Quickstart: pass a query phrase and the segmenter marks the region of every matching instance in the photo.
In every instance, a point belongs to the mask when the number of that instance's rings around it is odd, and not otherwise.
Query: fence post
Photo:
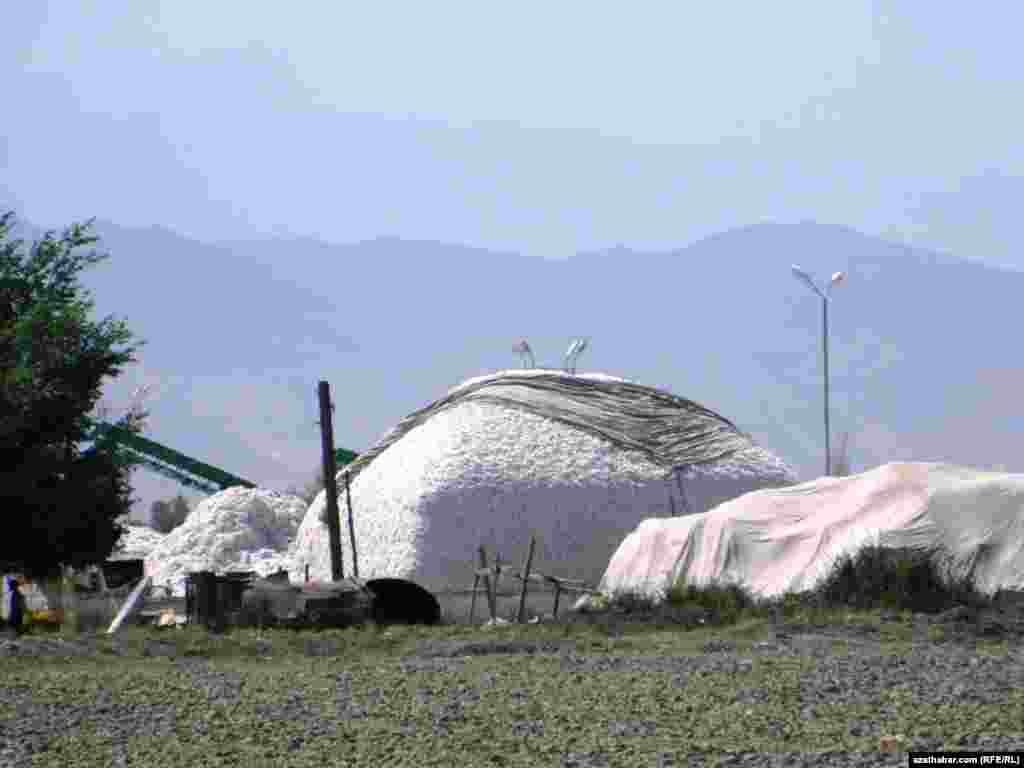
[[[359,579],[359,574],[357,553],[350,490],[350,480],[348,471],[344,471],[346,497],[348,512],[348,524],[352,551],[353,565],[353,572],[354,578]]]
[[[557,618],[561,588],[561,581],[557,579],[554,579],[555,589],[554,603],[553,610],[553,617]]]
[[[478,585],[480,578],[479,574],[474,574],[474,580],[469,617],[469,621],[472,625],[475,613],[475,605],[477,598]]]
[[[496,551],[494,571],[495,575],[492,585],[492,601],[494,605],[494,612],[493,617],[498,619],[497,612],[497,600],[498,588],[501,576],[502,569],[501,566],[501,557],[499,552]]]
[[[525,605],[528,589],[528,584],[535,548],[535,538],[531,536],[528,553],[522,575],[522,584],[517,621],[519,623],[523,623],[525,618]]]
[[[491,582],[489,576],[485,575],[483,577],[484,588],[487,594],[488,604],[492,619],[496,617],[496,612],[495,599],[491,589]],[[486,553],[482,544],[479,548],[479,559],[481,568],[487,569],[487,562]]]

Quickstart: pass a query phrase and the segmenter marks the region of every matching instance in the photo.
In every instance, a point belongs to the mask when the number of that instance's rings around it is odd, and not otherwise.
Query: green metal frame
[[[224,489],[220,484],[192,476],[174,467],[162,463],[150,457],[135,451],[127,449],[140,464],[148,468],[178,482],[183,485],[209,494],[216,493]]]
[[[341,448],[335,450],[336,466],[339,468],[350,463],[356,459],[359,454],[350,450]]]
[[[140,436],[115,425],[100,421],[89,439],[94,440],[112,440],[120,448],[125,450],[142,465],[188,487],[208,493],[215,493],[230,487],[257,488],[256,484],[213,466],[187,456],[155,441]],[[341,447],[335,451],[336,463],[339,468],[353,461],[358,457],[358,453]]]
[[[256,484],[213,466],[187,456],[166,446],[105,422],[99,422],[92,439],[105,440],[113,440],[118,446],[127,450],[144,465],[187,486],[210,492],[216,492],[230,487],[241,486],[248,488],[257,488]]]

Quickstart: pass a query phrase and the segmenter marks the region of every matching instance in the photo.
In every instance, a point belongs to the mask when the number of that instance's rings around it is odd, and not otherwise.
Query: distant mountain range
[[[762,224],[725,232],[672,252],[642,253],[620,248],[554,261],[447,244],[386,238],[339,246],[303,239],[201,244],[161,228],[129,229],[102,222],[96,227],[112,259],[88,272],[82,281],[95,292],[98,315],[122,316],[148,343],[142,352],[144,375],[162,382],[163,392],[152,404],[151,436],[184,452],[272,488],[309,479],[320,460],[314,389],[319,378],[330,380],[336,403],[336,443],[365,450],[401,418],[437,398],[463,378],[520,364],[511,347],[520,337],[528,339],[542,365],[560,365],[565,349],[576,335],[592,338],[578,368],[622,375],[697,400],[731,419],[811,479],[823,470],[821,343],[821,302],[789,272],[794,262],[823,280],[835,270],[849,274],[835,292],[830,316],[833,444],[847,431],[855,471],[890,460],[936,460],[1024,472],[1024,459],[1017,449],[1024,422],[1020,393],[1024,378],[1013,308],[1024,294],[1024,274],[899,245],[830,224]]]

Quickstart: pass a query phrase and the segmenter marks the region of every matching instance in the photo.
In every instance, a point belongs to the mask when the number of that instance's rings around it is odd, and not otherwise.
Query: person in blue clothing
[[[24,628],[25,597],[20,591],[20,586],[14,577],[10,577],[8,581],[11,602],[8,617],[8,623],[10,627],[20,634]]]

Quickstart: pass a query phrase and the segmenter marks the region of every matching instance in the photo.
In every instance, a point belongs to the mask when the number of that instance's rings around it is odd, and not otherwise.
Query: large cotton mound
[[[360,578],[409,578],[432,590],[470,585],[478,547],[484,544],[491,559],[497,551],[505,561],[520,566],[532,534],[538,540],[534,568],[544,573],[596,583],[618,543],[645,517],[694,513],[753,489],[794,483],[796,477],[782,461],[748,441],[728,458],[672,472],[642,451],[628,450],[568,423],[481,398],[467,398],[430,414],[361,466],[350,486]],[[294,552],[297,569],[309,564],[312,578],[327,579],[330,573],[325,493],[321,493],[310,507],[299,531]],[[343,473],[339,473],[339,505],[345,574],[352,575],[352,556]],[[594,374],[579,376],[596,382],[622,382],[614,377]],[[464,392],[470,382],[448,392]],[[500,374],[472,381],[497,380]],[[514,371],[516,378],[532,372]]]
[[[976,563],[977,587],[988,593],[1000,588],[1024,590],[1024,475],[983,472],[945,464],[891,463],[852,477],[826,478],[786,488],[752,492],[721,505],[707,513],[686,518],[645,520],[622,542],[611,559],[600,586],[603,592],[632,591],[660,598],[668,585],[734,581],[765,597],[815,588],[839,556],[853,555],[866,544],[922,550],[940,547],[940,565],[961,574],[972,563]]]
[[[159,545],[166,535],[145,525],[125,525],[126,530],[119,540],[117,546],[109,558],[113,560],[136,559],[143,559],[154,549]]]
[[[153,577],[154,586],[169,586],[176,595],[184,595],[188,573],[202,570],[223,571],[256,571],[261,577],[282,569],[292,571],[292,562],[288,553],[307,508],[303,499],[269,490],[236,487],[227,489],[205,499],[189,514],[184,523],[167,535],[145,558],[145,575]]]

